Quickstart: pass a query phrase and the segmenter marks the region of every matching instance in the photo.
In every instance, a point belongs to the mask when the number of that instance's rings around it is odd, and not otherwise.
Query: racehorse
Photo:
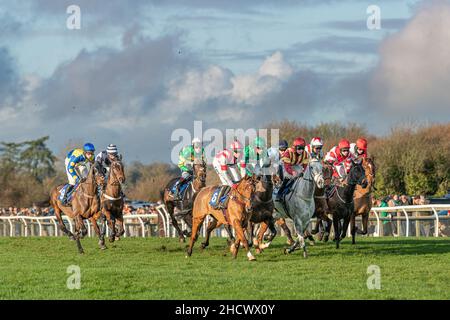
[[[108,178],[105,189],[101,192],[101,209],[103,214],[106,218],[110,229],[109,242],[114,242],[116,238],[119,239],[124,234],[123,211],[124,202],[121,185],[125,182],[125,178],[124,167],[120,159],[116,159],[111,161]],[[118,224],[118,230],[116,234],[116,220]],[[103,243],[104,245],[104,238]]]
[[[365,188],[359,185],[356,188],[354,194],[354,211],[351,217],[350,224],[351,228],[352,240],[352,244],[355,244],[355,240],[356,232],[363,235],[367,234],[368,228],[368,223],[369,215],[372,205],[372,191],[375,187],[375,165],[372,158],[363,158],[362,163],[367,181],[367,187]],[[358,230],[356,226],[355,220],[358,215],[362,215],[362,231]]]
[[[323,231],[320,235],[319,239],[322,240],[323,239],[326,243],[328,240],[332,225],[332,220],[327,216],[330,212],[328,206],[325,192],[325,188],[316,188],[314,193],[315,207],[315,211],[313,217],[317,217],[317,222],[314,228],[311,233],[316,235],[319,231],[319,228],[322,227]],[[323,174],[325,186],[329,186],[331,183],[333,170],[331,166],[324,163],[323,166]]]
[[[261,253],[264,248],[268,247],[273,239],[276,235],[277,231],[275,228],[273,214],[274,206],[272,197],[273,191],[273,186],[272,175],[262,175],[258,178],[258,182],[256,185],[256,189],[252,201],[252,206],[250,218],[247,228],[250,241],[252,238],[257,253]],[[266,227],[264,230],[260,230],[257,237],[253,239],[253,233],[254,224],[263,222]],[[268,227],[271,232],[267,244],[263,244],[263,236]]]
[[[334,236],[334,240],[336,243],[336,247],[338,250],[341,239],[345,238],[350,219],[354,211],[354,206],[353,197],[356,185],[360,185],[365,189],[367,186],[367,181],[364,170],[361,164],[353,161],[349,173],[343,182],[343,186],[334,186],[332,194],[328,199],[328,206],[333,216]]]
[[[255,179],[251,177],[246,176],[237,184],[236,188],[232,188],[228,195],[229,199],[227,209],[214,209],[211,204],[210,201],[214,193],[219,186],[211,186],[201,189],[194,201],[193,209],[192,213],[193,217],[192,231],[189,245],[187,251],[187,256],[191,256],[193,247],[198,237],[199,232],[205,218],[209,215],[213,216],[217,220],[216,227],[220,227],[222,224],[227,225],[231,225],[234,229],[236,233],[236,240],[231,244],[230,248],[233,258],[237,257],[238,250],[241,242],[246,250],[248,259],[251,261],[256,260],[250,251],[249,245],[244,232],[246,226],[250,217],[249,211],[251,210],[251,202],[255,188]]]
[[[50,204],[53,208],[59,224],[60,228],[64,234],[68,235],[70,239],[75,240],[80,254],[84,253],[80,239],[88,233],[83,221],[85,219],[89,219],[94,227],[95,231],[99,238],[99,244],[101,249],[104,249],[104,240],[102,244],[102,235],[96,221],[101,217],[100,202],[97,195],[97,187],[104,185],[104,176],[98,172],[97,168],[92,165],[86,178],[82,178],[80,183],[77,188],[73,192],[73,197],[71,202],[71,206],[66,206],[59,200],[60,190],[65,186],[63,185],[56,186],[50,190]],[[62,219],[62,213],[63,213],[75,221],[75,234],[67,230]]]
[[[294,225],[297,235],[297,239],[293,245],[287,249],[285,249],[285,253],[290,253],[299,248],[303,248],[303,255],[306,259],[307,255],[306,244],[304,238],[305,231],[307,230],[311,218],[315,210],[314,195],[315,187],[322,188],[324,187],[324,181],[321,162],[316,159],[311,159],[306,167],[303,177],[296,177],[291,190],[285,195],[285,206],[279,201],[275,201],[276,217],[280,216],[292,218]]]
[[[174,215],[174,209],[178,208],[179,214],[183,216],[183,220],[192,231],[192,208],[194,200],[200,190],[206,186],[206,164],[203,162],[194,162],[193,169],[193,181],[184,183],[189,183],[184,193],[183,199],[175,201],[171,190],[173,186],[180,178],[178,177],[171,180],[162,192],[162,199],[171,218],[172,224],[176,230],[179,237],[179,242],[185,242],[185,235],[189,237],[189,232],[182,232],[182,231]]]

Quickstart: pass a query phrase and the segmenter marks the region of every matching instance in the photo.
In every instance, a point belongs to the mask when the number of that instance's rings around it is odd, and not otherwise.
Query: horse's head
[[[324,182],[323,169],[321,162],[318,159],[312,158],[309,162],[308,166],[309,166],[310,173],[317,187],[321,189],[324,188],[325,180]]]
[[[260,175],[259,177],[258,175],[255,192],[261,193],[265,193],[270,187],[273,184],[271,175]]]
[[[347,177],[347,183],[350,185],[360,185],[364,188],[366,188],[368,184],[367,177],[366,179],[365,171],[361,163],[359,163],[352,161],[352,165],[350,169],[349,173]]]
[[[200,163],[194,163],[193,167],[194,171],[194,179],[198,180],[202,186],[206,184],[206,175],[207,177],[206,169],[206,165],[203,161]]]
[[[110,182],[113,184],[120,183],[120,184],[124,183],[126,179],[125,176],[124,166],[120,158],[118,158],[111,161],[110,170],[110,178],[108,179],[115,179]]]
[[[93,165],[91,171],[93,174],[94,180],[96,185],[99,186],[104,186],[105,182],[105,178],[98,166],[94,165]]]
[[[364,158],[362,162],[362,165],[365,171],[365,173],[367,180],[370,185],[374,185],[375,180],[376,168],[374,162],[372,158]]]
[[[324,181],[324,185],[327,186],[331,185],[333,176],[333,168],[328,162],[324,162],[322,163],[323,167],[322,171],[323,173]]]
[[[243,198],[245,205],[247,211],[251,211],[252,206],[251,199],[252,198],[256,188],[256,184],[258,183],[258,179],[254,176],[250,177],[249,176],[245,176],[238,184],[236,191],[237,191],[239,195]]]

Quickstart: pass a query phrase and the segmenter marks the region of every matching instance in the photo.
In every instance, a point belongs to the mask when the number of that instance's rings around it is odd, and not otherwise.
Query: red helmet
[[[349,149],[350,147],[350,143],[347,139],[344,139],[340,140],[340,141],[338,145],[339,149],[346,149],[344,148]]]
[[[306,141],[302,138],[301,137],[297,137],[297,139],[296,137],[293,143],[294,148],[295,147],[299,146],[303,146],[303,148],[306,144]]]
[[[356,144],[357,148],[365,150],[367,150],[367,140],[364,138],[359,138],[356,142]]]
[[[243,149],[242,145],[239,141],[235,140],[237,141],[233,141],[230,145],[230,149],[233,150],[241,150]]]

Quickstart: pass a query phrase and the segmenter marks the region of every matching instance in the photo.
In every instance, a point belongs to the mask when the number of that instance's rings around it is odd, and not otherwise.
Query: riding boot
[[[69,184],[66,188],[64,196],[62,200],[62,203],[65,205],[69,204],[68,203],[68,198],[69,200],[71,195],[73,190],[74,190],[75,186]]]
[[[224,209],[224,208],[221,203],[221,201],[220,201],[223,196],[229,188],[229,186],[225,185],[223,185],[220,190],[216,200],[215,205],[214,204],[215,209]]]
[[[276,201],[281,201],[281,197],[289,181],[289,179],[284,179],[279,189],[276,197]]]

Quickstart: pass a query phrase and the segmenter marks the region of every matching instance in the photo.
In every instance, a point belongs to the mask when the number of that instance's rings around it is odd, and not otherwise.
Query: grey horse
[[[281,217],[293,219],[295,230],[298,236],[298,238],[292,246],[285,250],[285,253],[290,253],[299,248],[303,248],[303,254],[305,258],[307,257],[306,242],[305,244],[304,234],[308,227],[312,216],[315,210],[314,192],[316,185],[319,189],[324,187],[324,181],[321,162],[316,159],[311,159],[306,168],[302,178],[297,177],[290,191],[285,197],[285,207],[280,201],[274,201],[275,209],[274,217],[277,219]]]

